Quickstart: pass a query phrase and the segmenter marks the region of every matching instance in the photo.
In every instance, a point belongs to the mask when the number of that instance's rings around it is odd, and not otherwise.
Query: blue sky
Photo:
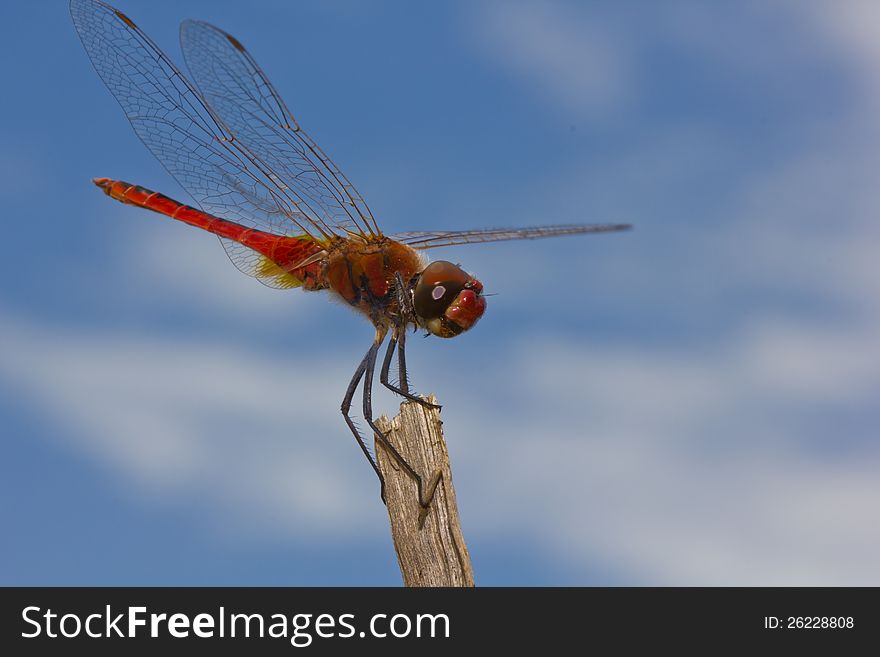
[[[475,272],[494,295],[478,328],[454,341],[412,339],[407,356],[417,389],[440,397],[463,525],[479,585],[880,585],[880,450],[877,433],[880,384],[880,147],[880,8],[872,2],[606,3],[205,2],[151,3],[119,0],[119,5],[178,62],[177,26],[184,17],[208,20],[236,35],[255,55],[304,127],[356,184],[387,232],[586,221],[635,223],[631,234],[450,248],[432,253]],[[4,203],[0,301],[0,584],[171,584],[398,585],[400,579],[376,482],[337,412],[342,393],[372,334],[366,322],[321,295],[271,290],[237,272],[213,237],[106,199],[88,181],[97,175],[123,178],[188,200],[141,144],[89,65],[63,3],[3,3],[0,199]],[[398,401],[379,392],[379,412],[395,413]]]

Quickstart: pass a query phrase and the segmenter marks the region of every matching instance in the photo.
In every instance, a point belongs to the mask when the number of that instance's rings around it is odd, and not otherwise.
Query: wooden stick
[[[378,464],[386,483],[385,493],[393,540],[405,586],[474,587],[474,581],[471,563],[460,525],[450,465],[438,409],[431,409],[411,400],[400,405],[400,412],[392,421],[382,416],[376,423],[400,454],[423,478],[426,498],[434,496],[427,510],[421,509],[415,480],[403,469],[395,458],[379,441],[375,441]],[[432,394],[427,400],[436,404],[436,399]]]

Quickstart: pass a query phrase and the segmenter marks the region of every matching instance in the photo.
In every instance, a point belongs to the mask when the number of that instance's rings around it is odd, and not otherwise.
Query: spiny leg
[[[366,422],[375,433],[377,438],[388,450],[406,472],[416,480],[419,503],[423,510],[427,510],[433,498],[436,488],[435,482],[428,497],[424,495],[422,478],[403,457],[387,438],[384,432],[380,430],[373,420],[371,397],[373,377],[378,350],[385,335],[385,330],[377,329],[376,339],[365,357],[365,367],[363,389],[363,411]],[[383,495],[384,501],[384,479],[382,479]]]
[[[397,332],[394,330],[389,340],[380,373],[380,382],[393,391],[403,395],[403,390],[399,388],[395,388],[392,383],[391,385],[388,381],[390,365],[397,343]]]
[[[439,405],[432,404],[414,394],[410,393],[408,389],[405,385],[405,370],[401,374],[401,387],[395,386],[389,379],[389,375],[390,365],[395,348],[397,348],[399,357],[402,354],[401,350],[403,342],[403,332],[398,338],[398,329],[395,327],[390,338],[380,373],[380,381],[386,388],[408,399],[419,403],[430,408],[440,408]]]
[[[440,405],[431,403],[410,392],[406,368],[405,351],[405,344],[406,330],[409,318],[413,315],[412,302],[400,273],[396,272],[395,276],[399,310],[397,322],[393,330],[380,372],[380,382],[388,389],[410,400],[415,401],[428,408],[441,409]],[[390,363],[396,346],[398,353],[398,375],[400,386],[396,386],[389,381]]]
[[[418,396],[409,393],[409,389],[406,364],[405,351],[406,326],[399,327],[399,334],[397,342],[398,360],[398,374],[400,382],[400,388],[404,391],[403,395],[410,399],[414,399],[427,408],[442,409],[441,405],[432,403]]]
[[[400,388],[404,394],[409,394],[409,388],[405,357],[405,348],[406,332],[409,318],[415,316],[413,301],[408,288],[402,278],[400,272],[396,272],[395,277],[399,311],[399,319],[394,336],[397,340],[398,358],[398,377]]]
[[[376,462],[369,450],[365,442],[349,414],[354,393],[366,370],[369,357],[379,347],[376,343],[370,348],[358,367],[349,384],[341,405],[341,410],[347,425],[354,436],[371,466],[374,470],[380,481],[380,493],[383,503],[385,503],[385,482]]]
[[[400,334],[398,340],[398,344],[397,348],[398,352],[398,375],[400,388],[407,393],[409,393],[409,389],[406,365],[405,353],[406,325],[400,327]]]

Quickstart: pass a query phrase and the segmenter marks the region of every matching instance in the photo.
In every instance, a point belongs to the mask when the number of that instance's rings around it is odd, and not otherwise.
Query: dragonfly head
[[[479,281],[456,265],[447,261],[434,261],[419,276],[413,291],[414,310],[421,323],[430,333],[440,337],[449,338],[457,336],[475,325],[485,311],[486,301],[482,294],[483,286]]]

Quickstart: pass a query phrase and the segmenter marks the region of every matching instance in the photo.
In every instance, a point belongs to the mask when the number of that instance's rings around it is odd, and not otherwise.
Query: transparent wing
[[[126,16],[112,7],[96,0],[71,0],[70,9],[75,27],[96,71],[123,109],[137,135],[176,180],[190,193],[202,210],[253,228],[281,235],[303,235],[320,243],[332,236],[334,232],[262,162],[246,149],[203,101],[196,90],[145,33]],[[235,265],[249,275],[256,275],[254,254],[247,248],[228,240],[221,240]]]
[[[294,191],[301,202],[327,223],[339,229],[370,235],[379,234],[379,229],[366,203],[354,187],[329,158],[299,126],[287,108],[280,96],[254,59],[239,41],[224,31],[205,22],[188,20],[181,24],[180,39],[185,61],[193,80],[207,103],[241,143],[271,171],[278,184]]]
[[[480,243],[515,240],[537,239],[569,235],[615,232],[625,231],[631,229],[631,224],[569,224],[534,227],[516,228],[500,228],[458,231],[410,232],[401,233],[391,236],[391,239],[407,244],[415,249],[422,250],[446,246],[473,243]]]

